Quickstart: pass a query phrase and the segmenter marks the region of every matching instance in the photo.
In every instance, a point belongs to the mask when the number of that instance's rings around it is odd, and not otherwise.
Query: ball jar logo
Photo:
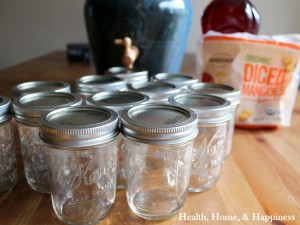
[[[71,164],[69,170],[64,166],[60,166],[57,176],[57,182],[65,184],[68,190],[75,190],[82,185],[88,186],[94,184],[101,182],[104,177],[111,176],[113,172],[114,164],[114,160],[105,161],[100,167],[98,162],[96,162],[97,158],[95,157],[84,157],[86,158],[81,157],[80,160],[76,160]],[[64,161],[67,159],[59,159]],[[62,162],[58,164],[61,165]],[[80,161],[80,163],[77,162]]]
[[[218,128],[218,130],[214,133],[210,135],[204,133],[204,137],[200,136],[201,137],[201,141],[196,141],[201,144],[197,145],[199,146],[195,146],[196,156],[194,161],[198,164],[198,170],[202,171],[206,171],[210,166],[217,165],[222,161],[225,148],[226,129],[226,125]]]
[[[209,157],[212,156],[212,157],[217,156],[218,156],[224,152],[224,147],[226,130],[225,127],[221,129],[218,129],[216,133],[213,134],[211,138],[209,137],[207,137],[204,139],[200,148],[204,150]]]

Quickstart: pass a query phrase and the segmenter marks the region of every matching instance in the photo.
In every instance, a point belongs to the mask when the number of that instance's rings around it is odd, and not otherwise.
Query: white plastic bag
[[[299,35],[292,35],[262,36],[245,33],[223,34],[211,31],[204,35],[202,40],[198,43],[197,62],[197,72],[201,81],[225,84],[241,89],[241,102],[237,110],[236,117],[236,124],[238,127],[261,128],[266,127],[289,126],[299,84],[300,56],[300,50]]]

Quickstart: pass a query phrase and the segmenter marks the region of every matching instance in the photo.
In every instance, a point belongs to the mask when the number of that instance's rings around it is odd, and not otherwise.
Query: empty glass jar
[[[149,101],[149,97],[145,95],[140,93],[130,92],[125,91],[123,92],[104,92],[98,93],[92,96],[88,97],[87,102],[88,106],[104,107],[112,109],[117,112],[120,117],[123,110],[130,107],[137,105],[143,104]],[[120,133],[118,140],[118,158],[117,181],[117,189],[125,189],[126,185],[125,175],[124,158],[125,154],[124,147],[124,141],[122,136]]]
[[[130,207],[135,214],[145,219],[158,220],[167,219],[179,211],[185,203],[190,175],[192,148],[193,141],[198,132],[197,125],[197,117],[195,113],[187,109],[182,108],[165,104],[159,105],[145,104],[124,110],[121,116],[121,130],[125,140],[124,142],[126,150],[125,165],[127,187],[126,191],[127,201]]]
[[[10,106],[11,100],[6,97],[0,95],[0,192],[11,190],[15,185],[17,181],[17,173],[16,158],[14,142],[14,136],[11,121],[12,115],[10,112]]]
[[[40,119],[40,136],[42,140],[46,145],[45,150],[51,190],[52,205],[56,214],[63,222],[71,224],[93,224],[97,223],[110,213],[114,205],[116,188],[117,150],[117,138],[119,133],[117,113],[112,110],[104,108],[74,107],[58,109],[44,115]]]
[[[19,133],[21,149],[23,160],[25,174],[27,181],[31,188],[39,192],[46,193],[50,193],[50,190],[48,178],[47,169],[44,152],[44,146],[40,140],[39,135],[38,120],[40,116],[47,112],[60,108],[71,106],[81,105],[82,101],[80,96],[76,94],[57,92],[51,93],[38,93],[25,95],[13,100],[13,107],[15,118],[16,119]]]
[[[191,174],[188,191],[192,192],[200,192],[211,188],[217,181],[220,175],[223,159],[224,161],[224,156],[226,144],[228,138],[228,129],[231,117],[231,105],[227,100],[214,96],[195,94],[182,94],[170,97],[169,101],[170,103],[178,106],[187,107],[195,112],[198,116],[198,125],[199,133],[194,143],[193,150]]]
[[[236,110],[240,102],[240,90],[236,88],[226,85],[210,83],[196,83],[188,86],[188,92],[198,94],[207,94],[219,97],[224,98],[230,102],[231,104],[231,111],[232,117],[229,124],[226,144],[224,156],[224,160],[228,158],[231,152],[232,146],[233,135],[234,131],[235,123]]]

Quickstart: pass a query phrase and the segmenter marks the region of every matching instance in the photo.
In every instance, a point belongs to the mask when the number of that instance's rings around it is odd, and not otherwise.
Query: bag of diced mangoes
[[[198,50],[196,55],[197,65],[197,71],[202,81],[229,85],[240,89],[241,93],[241,101],[236,112],[236,126],[246,128],[272,128],[280,126],[289,126],[299,84],[300,56],[300,44],[298,35],[281,35],[271,36],[255,35],[247,33],[224,34],[216,32],[210,31],[203,36],[198,45]]]

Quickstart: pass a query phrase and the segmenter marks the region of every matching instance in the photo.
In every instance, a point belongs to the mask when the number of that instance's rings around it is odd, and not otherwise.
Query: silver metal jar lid
[[[105,74],[111,76],[121,78],[125,80],[127,84],[132,84],[138,82],[144,82],[148,81],[148,71],[143,69],[136,68],[130,69],[126,67],[111,67],[113,68],[109,68],[106,72],[105,70]]]
[[[99,107],[69,107],[55,110],[43,115],[39,120],[39,127],[40,137],[43,142],[50,145],[61,147],[84,147],[97,145],[106,143],[116,138],[119,133],[118,124],[118,117],[117,113],[110,109]]]
[[[164,73],[160,73],[155,75],[154,76],[154,80],[157,81],[166,82],[171,83],[177,85],[181,87],[183,86],[187,86],[191,84],[199,82],[197,81],[199,80],[189,75],[184,74],[180,74]]]
[[[188,108],[194,111],[198,116],[199,122],[208,123],[219,123],[224,122],[230,120],[232,115],[231,112],[231,106],[230,102],[225,99],[216,96],[200,94],[181,94],[177,95],[169,97],[169,103],[179,106]]]
[[[0,123],[4,122],[12,118],[12,114],[10,112],[10,108],[11,100],[9,98],[2,96],[0,96]]]
[[[188,86],[188,91],[192,93],[203,94],[207,94],[216,96],[220,97],[225,98],[232,103],[232,105],[236,106],[237,105],[240,103],[240,90],[239,90],[236,88],[226,85],[211,83],[196,83]]]
[[[88,97],[86,102],[88,106],[100,106],[112,109],[118,113],[119,115],[125,109],[133,106],[138,105],[145,103],[149,101],[149,97],[141,93],[131,92],[126,91],[122,92],[121,91],[119,92],[103,92],[95,94],[92,96]]]
[[[149,96],[151,100],[152,99],[159,99],[159,100],[167,98],[172,95],[175,94],[180,93],[181,90],[180,89],[177,85],[165,82],[143,82],[145,83],[140,83],[128,85],[128,89],[131,91],[133,91],[145,94]]]
[[[166,104],[144,104],[146,105],[135,106],[124,110],[121,115],[121,129],[123,136],[138,142],[150,144],[166,145],[177,144],[187,142],[196,137],[198,133],[197,124],[197,116],[192,110]]]
[[[31,125],[38,125],[38,118],[43,114],[52,110],[65,107],[74,106],[78,106],[82,104],[82,99],[80,95],[71,93],[54,92],[50,93],[38,93],[30,94],[14,99],[13,104],[12,104],[15,116],[15,118],[17,121]]]
[[[65,82],[57,81],[30,81],[32,82],[27,82],[19,84],[16,85],[12,87],[13,96],[16,97],[22,96],[27,94],[36,93],[56,92],[67,92],[67,93],[71,92],[71,89],[69,84]]]
[[[102,75],[88,75],[80,78],[76,80],[76,85],[77,91],[83,94],[90,95],[91,95],[95,93],[103,91],[117,91],[126,89],[126,82],[122,79],[115,77],[106,76]]]

